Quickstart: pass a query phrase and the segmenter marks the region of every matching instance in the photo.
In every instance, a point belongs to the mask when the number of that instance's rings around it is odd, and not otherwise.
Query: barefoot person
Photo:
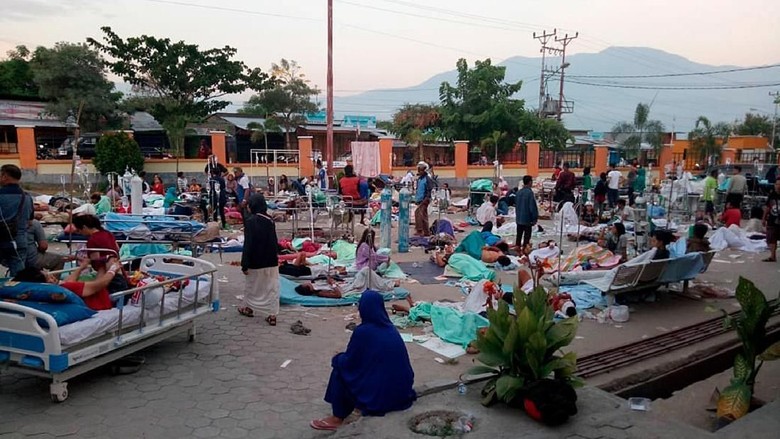
[[[390,320],[385,310],[382,296],[374,291],[366,291],[361,297],[358,309],[362,323],[356,327],[345,352],[337,354],[332,360],[332,371],[324,399],[332,406],[332,416],[314,420],[310,424],[312,428],[319,430],[336,430],[343,424],[345,419],[356,409],[364,416],[380,416],[393,411],[404,410],[410,407],[416,398],[413,388],[414,374],[404,342]]]
[[[261,193],[250,196],[248,206],[251,214],[246,217],[244,224],[245,239],[241,261],[242,272],[246,275],[246,284],[243,306],[238,308],[238,313],[251,318],[257,313],[263,316],[269,325],[275,326],[280,304],[280,291],[277,250],[278,242],[274,222],[267,214],[267,204]]]

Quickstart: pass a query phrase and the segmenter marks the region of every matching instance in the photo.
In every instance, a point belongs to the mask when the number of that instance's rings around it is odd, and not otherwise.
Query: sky
[[[754,66],[780,62],[780,2],[773,0],[655,0],[651,1],[599,0],[334,0],[334,86],[336,95],[348,95],[371,89],[405,87],[419,84],[435,74],[453,69],[458,58],[502,60],[517,55],[533,57],[539,55],[539,44],[531,35],[557,27],[559,34],[579,32],[579,38],[569,46],[569,53],[598,52],[610,46],[651,47],[683,56],[693,61],[716,65]],[[231,46],[238,49],[237,57],[251,67],[267,69],[281,58],[296,60],[312,83],[324,91],[327,65],[327,0],[0,0],[0,55],[21,43],[31,48],[41,45],[50,46],[59,41],[82,42],[88,37],[101,37],[100,27],[109,26],[122,37],[146,34],[194,43],[204,48]]]

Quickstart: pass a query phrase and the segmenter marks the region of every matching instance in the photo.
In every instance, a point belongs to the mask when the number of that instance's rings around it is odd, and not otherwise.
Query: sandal
[[[339,429],[340,425],[333,424],[329,422],[324,419],[317,419],[310,422],[310,427],[316,430],[333,431]]]
[[[254,317],[254,314],[252,309],[248,307],[240,307],[236,310],[242,315],[248,317]]]
[[[271,326],[276,326],[277,322],[277,319],[275,315],[270,315],[264,320]]]
[[[763,259],[762,262],[776,262],[776,259],[774,258],[765,258],[767,259]]]

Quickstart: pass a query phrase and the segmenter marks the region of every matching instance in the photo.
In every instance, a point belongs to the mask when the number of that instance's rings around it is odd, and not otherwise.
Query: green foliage
[[[444,136],[449,139],[467,139],[473,144],[479,144],[497,131],[504,134],[498,144],[499,152],[505,152],[513,148],[518,137],[522,135],[520,128],[520,121],[524,114],[524,100],[511,98],[521,89],[522,82],[504,83],[506,67],[492,65],[490,59],[475,62],[474,68],[470,69],[465,59],[460,59],[457,63],[458,78],[455,86],[443,81],[439,90],[441,122]]]
[[[121,38],[108,27],[102,27],[104,43],[88,37],[89,44],[110,57],[111,61],[107,63],[111,72],[119,76],[147,98],[148,110],[165,128],[177,155],[182,156],[186,124],[191,121],[198,121],[211,113],[227,107],[230,102],[219,98],[231,94],[238,94],[248,89],[263,90],[269,86],[268,75],[257,69],[249,69],[243,62],[232,59],[238,51],[228,46],[204,50],[193,44],[188,44],[183,41],[173,42],[169,39],[143,35],[139,37]]]
[[[318,105],[310,100],[320,92],[315,87],[311,87],[308,81],[300,71],[300,67],[296,62],[282,59],[279,64],[272,64],[273,86],[251,97],[240,112],[246,114],[262,116],[275,121],[278,126],[284,128],[287,149],[291,148],[291,135],[299,125],[305,124],[306,120],[305,114],[319,111]]]
[[[5,95],[17,97],[30,97],[34,98],[38,97],[38,88],[34,80],[34,75],[29,62],[30,56],[30,52],[24,45],[20,45],[13,50],[7,52],[8,59],[0,62],[0,95]]]
[[[573,137],[561,122],[555,119],[549,118],[540,118],[535,111],[526,110],[520,120],[520,131],[522,136],[529,140],[539,140],[542,148],[550,150],[562,150],[566,148],[567,144]]]
[[[773,312],[780,306],[778,299],[768,302],[761,291],[750,281],[740,276],[736,292],[736,297],[741,307],[740,313],[734,318],[726,318],[725,322],[726,326],[735,328],[742,345],[742,352],[737,354],[734,361],[733,376],[731,383],[721,394],[718,403],[718,417],[733,420],[743,416],[748,412],[756,377],[764,361],[770,361],[780,358],[780,342],[767,347],[768,342],[766,338],[766,325]]]
[[[522,392],[523,388],[536,381],[553,377],[576,386],[580,384],[579,379],[573,375],[576,369],[576,354],[572,352],[562,353],[561,349],[569,345],[575,337],[578,323],[574,317],[556,323],[553,319],[554,312],[547,299],[547,295],[543,288],[538,288],[528,295],[518,290],[515,291],[514,300],[516,316],[510,314],[508,305],[500,300],[497,309],[488,308],[487,312],[490,326],[478,336],[477,345],[480,351],[477,359],[486,366],[473,367],[468,373],[473,374],[495,373],[497,377],[488,381],[482,392],[484,405],[488,405],[498,400],[510,403]]]
[[[93,160],[93,164],[100,173],[104,175],[112,172],[122,175],[128,167],[138,172],[143,170],[144,162],[144,157],[137,142],[133,139],[123,132],[105,134],[101,137],[96,146],[96,155]]]
[[[714,125],[704,116],[700,116],[696,122],[694,130],[689,133],[688,137],[691,142],[691,147],[696,158],[703,160],[709,160],[710,156],[719,158],[721,154],[722,145],[727,142],[731,129],[730,125],[723,123],[718,123]]]
[[[773,120],[771,116],[751,113],[746,113],[743,121],[736,123],[733,128],[735,133],[739,135],[754,135],[763,136],[767,138],[771,137],[773,130]],[[780,145],[780,140],[776,137],[774,145]],[[775,130],[776,136],[780,130]]]
[[[104,72],[105,64],[99,53],[91,49],[86,44],[57,43],[53,48],[39,47],[33,53],[30,64],[41,98],[49,101],[46,110],[64,121],[70,111],[81,109],[79,123],[83,131],[95,131],[100,129],[121,127],[122,120],[117,110],[117,103],[122,94],[114,90],[114,84],[107,79]]]
[[[615,135],[616,139],[628,153],[629,157],[636,157],[640,150],[642,144],[648,144],[658,153],[663,145],[663,135],[665,131],[664,125],[659,121],[649,119],[650,115],[650,108],[648,104],[639,103],[636,108],[632,122],[620,122],[614,126],[612,130]]]

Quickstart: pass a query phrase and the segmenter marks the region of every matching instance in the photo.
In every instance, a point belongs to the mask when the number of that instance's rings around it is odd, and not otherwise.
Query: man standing
[[[711,226],[715,224],[714,207],[714,201],[718,185],[717,178],[718,173],[717,169],[713,169],[704,181],[704,185],[702,199],[705,203],[705,214],[709,217]]]
[[[555,189],[556,189],[557,197],[559,202],[565,202],[569,201],[574,202],[574,198],[573,191],[575,187],[575,175],[570,171],[568,162],[563,162],[563,169],[557,177]]]
[[[526,245],[530,243],[531,239],[532,228],[536,223],[538,219],[538,209],[534,194],[531,188],[532,184],[532,177],[528,175],[523,177],[523,188],[517,193],[515,201],[516,209],[516,213],[517,235],[515,243],[520,250]]]
[[[325,190],[328,188],[328,183],[327,174],[322,162],[319,158],[316,163],[317,172],[316,177],[317,182],[320,189]]]
[[[251,186],[249,177],[244,173],[241,167],[234,167],[233,169],[235,178],[237,182],[237,199],[239,204],[243,201],[247,201],[251,195],[250,190]]]
[[[24,192],[19,184],[21,177],[21,170],[17,165],[5,164],[0,169],[0,264],[8,267],[11,276],[14,276],[25,267],[27,244],[27,225],[33,214],[33,205],[31,197]]]
[[[416,236],[430,236],[428,216],[428,208],[430,203],[433,186],[433,182],[427,173],[428,165],[424,162],[419,162],[417,167],[418,173],[417,187],[415,200],[417,204],[415,215],[415,224]]]
[[[619,197],[619,189],[622,176],[621,172],[617,170],[615,165],[611,163],[610,167],[610,171],[607,175],[608,181],[608,186],[607,197],[610,208],[614,208],[616,204]]]
[[[634,186],[636,182],[637,176],[637,172],[636,163],[632,161],[627,177],[627,188],[628,202],[628,206],[633,206],[635,197],[634,192]]]
[[[764,218],[763,222],[766,229],[766,239],[770,252],[770,256],[763,261],[768,262],[774,262],[777,260],[776,255],[778,239],[780,236],[780,178],[774,182],[774,191],[769,194],[765,208]]]
[[[727,194],[726,201],[731,203],[732,206],[738,209],[741,209],[743,199],[747,184],[747,180],[741,173],[742,169],[741,166],[735,165],[734,168],[734,175],[731,176],[727,190]]]

